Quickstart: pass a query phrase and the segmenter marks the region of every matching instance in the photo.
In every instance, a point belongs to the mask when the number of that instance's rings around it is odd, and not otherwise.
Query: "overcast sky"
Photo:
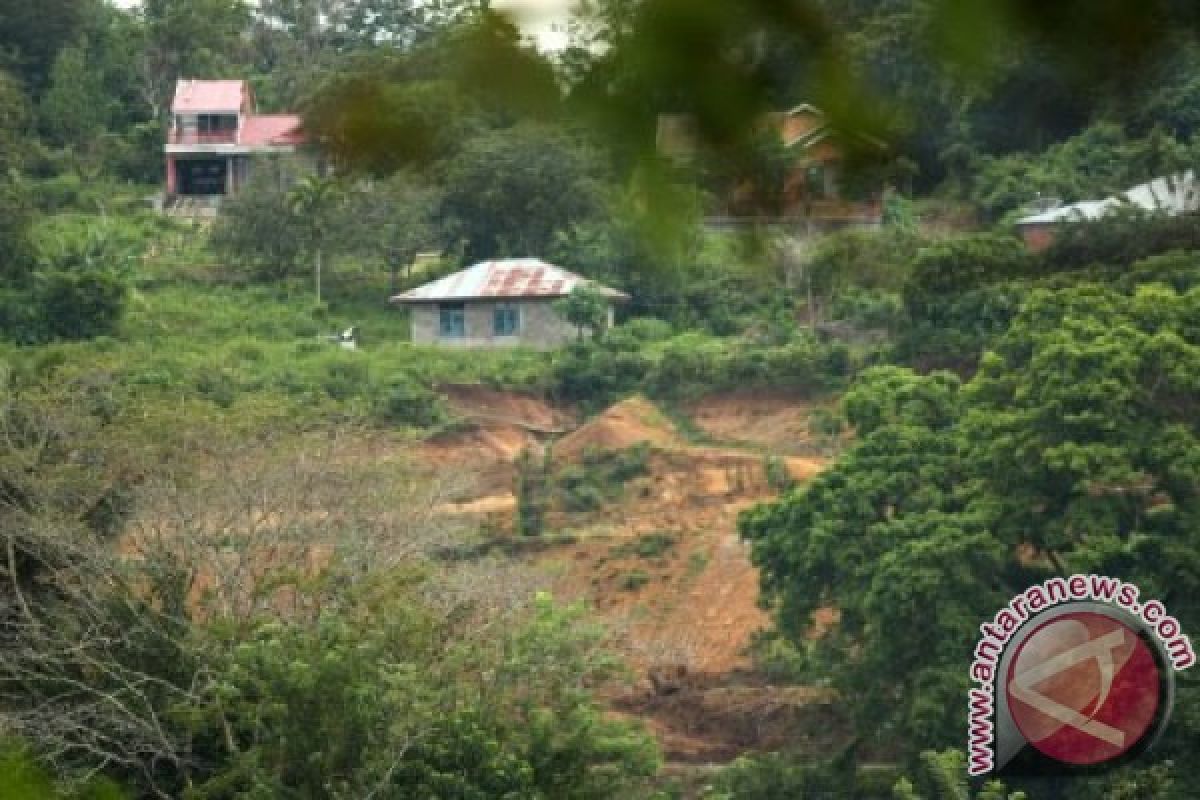
[[[572,0],[495,0],[493,8],[509,11],[527,34],[535,38],[541,48],[548,50],[556,50],[565,45],[565,35],[561,30],[566,20]],[[138,0],[111,0],[118,6],[127,8],[137,4]]]

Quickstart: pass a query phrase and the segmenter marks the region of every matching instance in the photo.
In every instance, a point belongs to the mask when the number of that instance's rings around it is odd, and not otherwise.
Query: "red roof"
[[[241,111],[246,90],[246,82],[241,80],[178,80],[172,107],[173,113],[189,113],[222,112],[237,113]]]
[[[245,117],[240,132],[239,143],[243,145],[259,146],[272,145],[295,145],[302,144],[304,140],[301,117],[297,115],[281,114],[279,115],[250,115]]]

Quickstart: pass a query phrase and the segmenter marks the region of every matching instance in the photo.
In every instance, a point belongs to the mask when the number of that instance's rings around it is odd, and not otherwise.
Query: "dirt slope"
[[[671,422],[651,403],[642,396],[633,396],[615,405],[558,441],[554,447],[555,455],[567,459],[576,458],[589,448],[608,449],[624,449],[643,442],[662,447],[676,446],[682,443],[682,438]]]
[[[820,445],[810,432],[810,419],[813,411],[829,405],[828,401],[816,401],[811,397],[795,392],[744,391],[713,394],[685,405],[683,410],[698,428],[716,441],[755,446],[776,454],[808,455],[819,450]]]
[[[425,443],[427,457],[457,463],[482,475],[480,494],[446,510],[458,513],[479,513],[510,524],[515,513],[515,459],[524,448],[551,447],[555,471],[579,464],[586,451],[624,449],[643,442],[651,446],[645,474],[631,480],[601,509],[580,514],[553,507],[546,519],[548,532],[571,534],[571,542],[528,556],[544,566],[557,596],[586,600],[609,625],[640,681],[634,690],[610,700],[615,711],[644,718],[672,761],[698,763],[727,760],[748,749],[764,749],[808,737],[818,744],[840,733],[830,724],[827,698],[804,690],[771,687],[755,677],[746,651],[755,634],[769,625],[769,617],[758,605],[758,575],[736,530],[737,514],[778,494],[768,476],[766,452],[784,454],[783,462],[795,481],[808,480],[824,466],[823,459],[808,454],[797,429],[807,430],[809,408],[783,396],[753,399],[745,409],[734,394],[695,404],[696,424],[722,442],[743,442],[745,446],[691,445],[669,418],[642,396],[628,398],[559,438],[534,433],[531,420],[543,430],[570,417],[527,398],[474,388],[450,397],[456,408],[471,410],[479,422],[472,428]],[[645,550],[646,537],[660,540],[660,547]],[[661,675],[675,675],[664,690]],[[499,421],[520,417],[525,425]]]
[[[498,423],[541,433],[562,433],[574,427],[576,423],[572,414],[551,406],[538,397],[528,394],[499,390],[478,384],[443,384],[436,387],[451,409],[460,417],[482,423]]]

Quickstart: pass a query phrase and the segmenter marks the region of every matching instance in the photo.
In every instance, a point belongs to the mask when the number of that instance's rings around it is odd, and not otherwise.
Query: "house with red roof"
[[[414,343],[461,347],[503,347],[522,346],[544,349],[559,347],[577,338],[580,332],[558,312],[557,302],[579,287],[589,286],[609,302],[608,326],[613,324],[613,304],[629,300],[628,295],[596,283],[581,276],[535,258],[516,258],[486,261],[392,297],[390,303],[411,308],[411,338]]]
[[[257,114],[252,87],[244,80],[179,80],[176,86],[165,149],[167,203],[174,206],[181,200],[193,200],[183,206],[200,209],[215,209],[221,197],[236,193],[248,180],[256,160],[267,156],[295,154],[305,141],[301,118],[293,114]]]

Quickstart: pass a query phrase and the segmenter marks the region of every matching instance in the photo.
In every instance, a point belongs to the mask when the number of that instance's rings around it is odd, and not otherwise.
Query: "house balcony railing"
[[[213,144],[233,144],[237,142],[237,130],[232,130],[211,132],[183,131],[172,130],[168,137],[168,144],[198,145]]]

